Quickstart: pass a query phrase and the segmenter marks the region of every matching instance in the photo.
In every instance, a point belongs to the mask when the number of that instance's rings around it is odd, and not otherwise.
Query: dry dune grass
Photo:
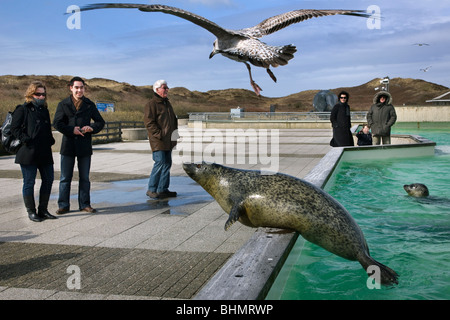
[[[193,91],[179,87],[170,89],[170,99],[175,111],[179,117],[184,117],[190,112],[226,112],[239,106],[249,112],[268,112],[271,105],[277,105],[276,112],[304,112],[313,110],[312,102],[316,93],[322,89],[304,91],[284,97],[277,98],[259,97],[249,90],[241,89],[216,90],[205,92]],[[99,78],[87,79],[87,97],[94,101],[114,101],[116,106],[116,112],[103,115],[107,121],[142,121],[143,108],[147,100],[153,96],[152,86],[136,86],[111,80]],[[59,76],[26,75],[20,76],[5,75],[0,77],[0,119],[3,121],[7,111],[12,110],[17,104],[21,104],[24,100],[23,95],[30,82],[34,80],[41,80],[47,85],[49,109],[52,119],[58,103],[70,94],[67,85],[72,76],[67,75]],[[393,78],[390,84],[390,91],[394,98],[394,105],[424,105],[426,100],[433,98],[448,91],[449,88],[422,80],[414,79]],[[375,87],[379,86],[380,79],[374,79],[357,87],[332,89],[337,95],[342,89],[347,91],[351,94],[350,105],[353,111],[367,111],[372,102]]]

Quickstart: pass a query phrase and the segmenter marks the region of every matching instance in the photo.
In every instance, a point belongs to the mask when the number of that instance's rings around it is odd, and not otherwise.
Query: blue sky
[[[69,29],[66,22],[74,16],[64,14],[70,5],[81,6],[106,0],[0,0],[0,31],[0,75],[12,74],[59,75],[77,75],[87,78],[100,77],[137,85],[151,85],[156,79],[166,79],[171,87],[181,86],[193,90],[203,91],[233,88],[251,89],[246,66],[219,55],[209,58],[215,36],[188,21],[166,14],[141,12],[135,9],[110,9],[81,12],[79,29]],[[421,79],[450,87],[450,0],[432,0],[411,1],[404,0],[336,1],[238,0],[128,1],[110,1],[108,2],[157,3],[178,7],[196,13],[228,29],[239,29],[253,26],[271,16],[295,9],[366,9],[370,6],[378,6],[383,17],[379,24],[368,24],[367,19],[345,16],[315,18],[291,26],[261,39],[271,45],[295,44],[298,51],[288,65],[272,69],[278,80],[275,84],[262,68],[253,67],[253,79],[263,88],[262,95],[272,97],[284,96],[304,90],[329,89],[345,86],[355,86],[384,76]],[[417,46],[416,43],[426,43],[430,46]],[[426,72],[419,70],[432,66]]]

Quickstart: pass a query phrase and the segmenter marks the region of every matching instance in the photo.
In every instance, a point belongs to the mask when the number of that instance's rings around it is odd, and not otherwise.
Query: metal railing
[[[237,122],[241,121],[250,122],[264,122],[268,121],[273,122],[313,122],[330,121],[330,112],[244,112],[236,114],[237,113],[227,113],[223,112],[221,113],[189,113],[189,121],[216,122]],[[365,121],[367,112],[363,111],[364,112],[351,112],[351,117],[352,121]]]

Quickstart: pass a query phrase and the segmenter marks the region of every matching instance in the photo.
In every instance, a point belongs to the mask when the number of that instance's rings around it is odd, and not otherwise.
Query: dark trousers
[[[41,165],[24,165],[20,165],[23,177],[23,185],[22,192],[23,196],[34,196],[34,188],[38,169],[41,177],[40,195],[50,195],[54,178],[54,171],[53,164]]]
[[[89,206],[90,206],[90,182],[89,177],[91,161],[91,156],[81,157],[69,156],[61,155],[61,172],[58,203],[59,208],[66,209],[70,209],[70,196],[71,184],[73,176],[75,161],[76,157],[78,167],[79,177],[78,199],[79,209],[81,210]]]

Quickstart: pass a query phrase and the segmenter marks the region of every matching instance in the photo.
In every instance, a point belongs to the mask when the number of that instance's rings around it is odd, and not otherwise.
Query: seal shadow
[[[58,254],[53,254],[38,256],[33,257],[16,262],[8,263],[8,262],[0,264],[0,279],[1,281],[20,278],[29,275],[33,273],[38,273],[44,270],[52,268],[57,261],[66,261],[77,257],[80,253],[62,253]]]

